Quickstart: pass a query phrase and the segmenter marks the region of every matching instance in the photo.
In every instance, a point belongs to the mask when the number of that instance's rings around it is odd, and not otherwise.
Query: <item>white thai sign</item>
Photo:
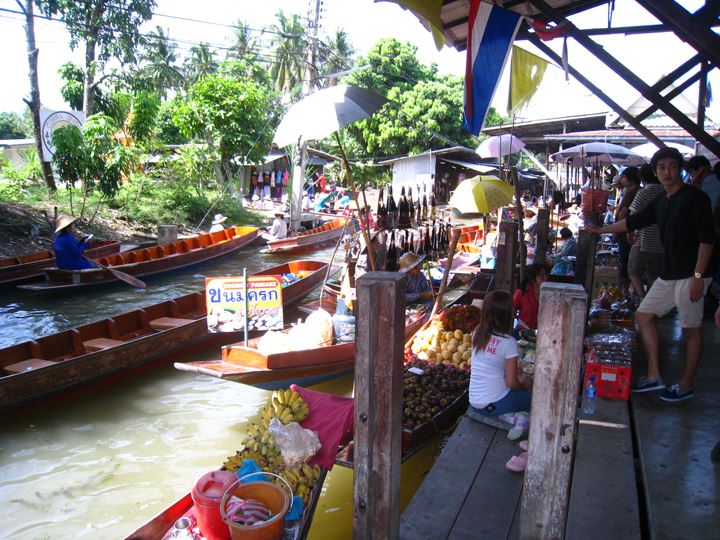
[[[84,122],[84,113],[79,111],[55,111],[47,109],[41,109],[40,114],[41,133],[43,153],[43,161],[52,161],[55,151],[55,147],[52,141],[52,135],[55,130],[66,125],[74,125],[80,128]]]

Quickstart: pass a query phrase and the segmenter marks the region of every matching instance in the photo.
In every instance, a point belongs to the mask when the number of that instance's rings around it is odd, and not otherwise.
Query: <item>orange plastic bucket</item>
[[[223,520],[230,529],[232,540],[278,540],[282,538],[285,526],[285,517],[289,509],[291,499],[283,489],[272,483],[264,481],[245,483],[240,479],[229,487],[223,496],[220,506],[220,512]],[[271,519],[263,523],[249,526],[234,522],[227,515],[226,508],[228,502],[233,495],[242,499],[255,499],[266,505],[273,515]],[[271,473],[253,473],[242,478],[244,478],[257,474],[276,476]]]

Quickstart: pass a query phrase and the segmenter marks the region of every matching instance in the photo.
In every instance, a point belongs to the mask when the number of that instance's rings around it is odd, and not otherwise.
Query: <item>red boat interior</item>
[[[345,221],[344,219],[339,219],[324,224],[320,226],[298,234],[298,236],[306,236],[342,227]]]
[[[195,292],[178,298],[91,323],[77,328],[11,346],[0,350],[0,376],[7,376],[47,366],[86,354],[116,347],[143,336],[184,325],[206,315],[206,309],[204,292]]]
[[[42,251],[16,257],[11,257],[0,259],[0,268],[3,268],[23,264],[45,260],[53,259],[55,254],[51,251]]]
[[[234,238],[248,233],[256,229],[248,227],[231,227],[221,231],[203,234],[198,236],[179,240],[173,242],[147,248],[142,248],[97,259],[100,264],[111,267],[148,261],[185,253],[223,243]]]

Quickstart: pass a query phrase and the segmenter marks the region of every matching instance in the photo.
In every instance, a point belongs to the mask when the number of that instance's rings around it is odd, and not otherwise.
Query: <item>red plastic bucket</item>
[[[192,495],[198,527],[200,531],[206,540],[228,540],[230,536],[230,530],[220,515],[220,505],[222,498],[229,486],[235,483],[237,479],[231,471],[214,471],[205,474],[198,480],[192,490]]]

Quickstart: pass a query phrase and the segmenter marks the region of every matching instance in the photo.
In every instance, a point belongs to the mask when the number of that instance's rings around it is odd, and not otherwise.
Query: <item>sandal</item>
[[[512,456],[506,464],[506,468],[511,471],[516,472],[524,472],[526,467],[527,461],[527,452],[525,451],[520,454],[516,456]]]

